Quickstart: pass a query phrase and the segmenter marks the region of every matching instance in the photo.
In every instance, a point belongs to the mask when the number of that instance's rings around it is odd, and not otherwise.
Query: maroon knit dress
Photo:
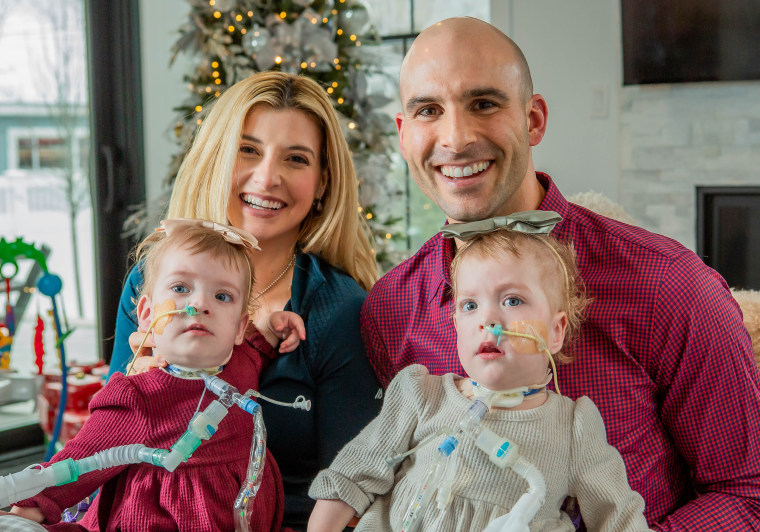
[[[157,531],[208,532],[234,529],[233,503],[244,479],[248,462],[253,430],[253,417],[233,406],[213,436],[202,443],[189,460],[171,473],[160,467],[144,464],[117,467],[85,474],[75,483],[47,489],[35,497],[19,502],[17,506],[38,506],[44,514],[46,524],[57,524],[63,511],[100,488],[100,493],[81,524],[86,530]],[[149,447],[168,449],[184,433],[205,388],[202,381],[177,378],[161,370],[152,371],[128,378],[116,373],[89,404],[91,416],[77,435],[51,461],[55,462],[70,458],[79,459],[112,447],[133,443],[142,443]],[[231,359],[219,377],[244,392],[249,388],[258,389],[259,375],[267,359],[275,356],[272,348],[258,332],[235,348]],[[280,473],[272,454],[267,455],[261,486],[253,504],[252,529],[258,531],[279,531],[283,515],[284,497]],[[216,396],[207,390],[200,405],[202,411]],[[71,525],[60,523],[49,528],[67,531]]]

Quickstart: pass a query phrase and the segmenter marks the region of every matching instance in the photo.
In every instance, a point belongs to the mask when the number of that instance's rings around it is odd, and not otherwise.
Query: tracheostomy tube
[[[485,401],[476,398],[460,421],[457,432],[447,428],[442,429],[424,440],[416,447],[406,453],[392,456],[387,461],[391,468],[402,461],[404,457],[415,452],[441,434],[447,435],[442,444],[438,447],[436,455],[412,499],[402,522],[400,532],[414,532],[418,530],[427,506],[437,492],[437,507],[443,511],[450,502],[452,485],[456,477],[456,461],[452,459],[460,439],[466,437],[472,440],[477,447],[487,454],[491,462],[502,469],[508,467],[528,482],[528,489],[507,514],[501,516],[490,523],[484,532],[527,532],[529,524],[544,502],[546,490],[544,478],[539,470],[518,453],[518,446],[509,440],[496,434],[481,423],[491,408]]]

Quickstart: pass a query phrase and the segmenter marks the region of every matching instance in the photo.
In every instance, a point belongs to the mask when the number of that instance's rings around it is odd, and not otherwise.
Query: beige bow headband
[[[246,231],[226,225],[204,220],[180,218],[161,220],[159,228],[155,228],[157,232],[164,231],[169,237],[176,231],[191,227],[198,226],[205,227],[213,230],[223,236],[224,240],[234,245],[240,246],[248,250],[260,250],[257,239],[252,235]]]
[[[465,241],[481,234],[486,234],[503,228],[527,234],[549,234],[562,219],[561,215],[553,211],[533,210],[513,213],[509,215],[471,222],[450,224],[442,226],[440,230],[444,238],[455,238]],[[570,292],[570,283],[568,271],[558,252],[549,242],[542,240],[557,258],[564,273],[566,289]]]
[[[532,210],[532,211],[517,212],[509,215],[471,222],[450,224],[443,226],[440,230],[445,238],[455,238],[466,241],[476,235],[492,232],[500,228],[505,228],[520,232],[531,234],[547,234],[551,232],[557,223],[562,221],[562,216],[553,211]]]

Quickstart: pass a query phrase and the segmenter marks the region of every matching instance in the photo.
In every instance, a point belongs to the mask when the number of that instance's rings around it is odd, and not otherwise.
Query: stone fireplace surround
[[[620,147],[619,202],[644,228],[672,237],[696,252],[696,186],[760,185],[760,82],[737,82],[733,83],[693,83],[662,85],[627,86],[620,89],[619,107]]]

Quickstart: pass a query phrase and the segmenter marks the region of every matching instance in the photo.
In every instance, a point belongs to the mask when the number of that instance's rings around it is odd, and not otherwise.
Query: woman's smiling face
[[[302,223],[312,207],[314,200],[322,196],[326,184],[327,174],[322,168],[321,161],[322,136],[315,119],[300,110],[290,109],[273,109],[265,105],[257,105],[249,113],[245,120],[233,176],[228,208],[228,215],[231,225],[244,229],[256,236],[264,247],[267,241],[284,238],[291,239],[295,245]]]

